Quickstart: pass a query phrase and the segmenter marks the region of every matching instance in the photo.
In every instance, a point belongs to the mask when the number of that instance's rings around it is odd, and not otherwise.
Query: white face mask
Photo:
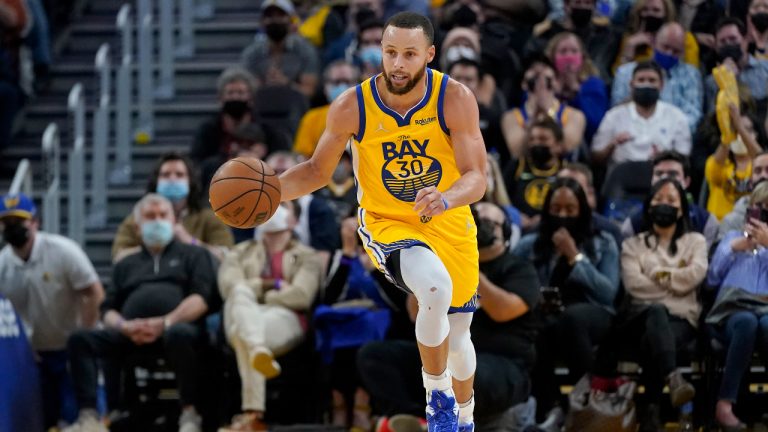
[[[261,226],[261,231],[264,233],[271,233],[283,231],[289,229],[290,211],[285,207],[280,205],[273,216],[266,222]]]

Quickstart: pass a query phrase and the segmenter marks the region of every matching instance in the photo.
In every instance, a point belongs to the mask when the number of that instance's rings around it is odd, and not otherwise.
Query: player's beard
[[[410,92],[421,80],[424,76],[427,64],[425,60],[424,66],[418,70],[414,76],[407,81],[405,85],[399,88],[395,86],[391,80],[389,72],[384,69],[384,66],[382,62],[382,68],[386,86],[388,91],[393,94],[398,95],[404,95]]]

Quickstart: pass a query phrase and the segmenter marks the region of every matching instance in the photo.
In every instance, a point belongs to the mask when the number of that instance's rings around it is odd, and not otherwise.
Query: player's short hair
[[[392,16],[385,24],[384,29],[390,26],[398,28],[412,29],[421,28],[424,33],[429,45],[434,44],[434,28],[430,20],[423,15],[411,12],[401,12]]]

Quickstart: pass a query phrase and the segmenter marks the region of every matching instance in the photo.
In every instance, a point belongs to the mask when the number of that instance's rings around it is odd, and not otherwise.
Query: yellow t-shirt
[[[296,133],[293,149],[294,152],[301,154],[307,157],[311,157],[326,126],[326,120],[330,105],[324,105],[307,111],[302,118]]]
[[[479,276],[476,229],[469,206],[456,207],[434,217],[420,217],[413,209],[415,198],[420,189],[433,186],[442,191],[449,189],[461,176],[455,160],[451,138],[443,116],[445,92],[449,78],[441,72],[426,68],[426,90],[422,99],[403,116],[385,105],[379,95],[376,80],[380,75],[372,77],[356,87],[359,112],[359,131],[353,136],[352,159],[358,187],[358,200],[360,207],[358,232],[369,255],[378,268],[391,278],[386,265],[388,257],[395,250],[420,245],[426,246],[438,256],[450,274],[452,281],[452,308],[473,307]]]
[[[728,158],[723,165],[716,162],[713,155],[706,160],[705,175],[709,189],[709,196],[707,206],[707,210],[715,216],[718,220],[722,220],[727,214],[731,212],[736,201],[741,197],[749,194],[748,183],[750,179],[752,169],[751,160],[744,171],[737,171],[734,163]]]

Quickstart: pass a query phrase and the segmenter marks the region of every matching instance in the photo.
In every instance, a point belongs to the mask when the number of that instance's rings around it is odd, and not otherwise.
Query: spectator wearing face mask
[[[346,90],[358,84],[360,80],[360,73],[359,69],[345,60],[337,60],[327,66],[324,73],[324,91],[328,104],[308,110],[300,121],[293,145],[293,151],[306,157],[311,157],[320,138],[325,129],[325,123],[330,104],[334,100]]]
[[[511,160],[504,170],[505,185],[513,204],[520,212],[523,231],[527,232],[535,228],[539,223],[545,197],[548,193],[551,182],[563,164],[563,131],[552,118],[544,118],[534,122],[530,127],[523,157]]]
[[[653,59],[662,69],[664,74],[664,84],[660,93],[660,100],[675,106],[685,114],[691,131],[695,131],[702,116],[703,102],[703,84],[701,74],[697,68],[681,61],[685,49],[684,45],[685,31],[680,24],[672,22],[663,25],[659,30],[654,40]],[[631,81],[637,62],[629,62],[619,67],[612,85],[611,102],[613,106],[623,103],[630,99]]]
[[[369,26],[373,22],[381,22],[383,19],[383,0],[350,0],[347,9],[347,15],[345,20],[347,24],[346,32],[342,35],[331,42],[324,50],[322,54],[322,60],[324,65],[328,65],[333,62],[340,59],[348,59],[348,54],[357,50],[360,45],[360,40],[364,27]],[[381,33],[377,36],[380,40]],[[381,49],[380,44],[376,46]]]
[[[586,142],[590,142],[609,106],[609,102],[605,83],[599,76],[598,72],[586,52],[582,42],[575,33],[564,32],[552,37],[546,49],[546,55],[554,64],[558,80],[562,85],[558,96],[564,101],[583,112],[586,120],[586,126],[584,135]]]
[[[715,44],[719,61],[734,73],[738,82],[748,88],[752,97],[758,105],[765,103],[768,96],[768,60],[761,60],[748,53],[748,45],[747,30],[742,21],[732,17],[726,17],[719,21],[715,30]],[[718,88],[713,76],[709,76],[706,81],[706,101],[705,106],[708,111],[713,111]]]
[[[550,61],[543,54],[529,59],[525,72],[522,87],[526,94],[525,100],[519,108],[515,108],[505,113],[502,118],[502,130],[510,153],[513,158],[521,158],[527,130],[533,122],[548,118],[554,120],[562,129],[563,137],[562,142],[564,155],[572,155],[583,142],[586,123],[585,115],[579,110],[568,106],[557,97],[561,90],[561,84],[557,78],[554,67]]]
[[[68,345],[78,405],[80,410],[79,420],[65,432],[106,432],[107,428],[98,419],[97,406],[98,360],[106,361],[114,370],[119,371],[123,362],[133,354],[162,355],[174,371],[178,387],[181,412],[178,430],[186,432],[202,432],[202,420],[194,405],[200,399],[199,382],[201,352],[204,345],[205,328],[203,319],[215,287],[215,272],[210,257],[203,249],[174,240],[175,213],[172,203],[161,195],[149,192],[134,206],[132,227],[140,238],[140,248],[114,266],[112,284],[102,305],[104,329],[78,331],[70,337]],[[108,394],[110,408],[117,406],[116,394]]]
[[[230,67],[219,76],[217,85],[220,110],[213,118],[203,123],[196,132],[190,152],[190,158],[197,164],[201,166],[210,159],[218,160],[223,157],[228,158],[232,152],[233,133],[238,127],[254,122],[253,109],[253,96],[256,89],[256,83],[254,77],[247,71],[239,67]]]
[[[650,60],[653,56],[653,49],[659,29],[666,23],[674,22],[676,18],[676,10],[672,0],[640,0],[635,2],[630,13],[630,22],[622,39],[619,53],[612,69],[617,70],[622,64],[630,62],[640,62]],[[682,61],[698,68],[699,64],[699,48],[695,37],[690,32],[686,32],[684,38],[684,48],[680,56]]]
[[[369,19],[360,24],[359,30],[357,37],[356,44],[350,46],[346,52],[345,57],[349,62],[358,66],[361,70],[361,78],[367,78],[376,75],[382,71],[382,55],[381,42],[384,26],[383,20]]]
[[[547,20],[534,27],[533,36],[526,45],[525,52],[529,54],[542,51],[555,36],[565,31],[575,33],[586,47],[586,55],[594,64],[598,71],[601,78],[607,82],[612,78],[611,66],[619,50],[620,32],[610,24],[607,18],[598,16],[595,11],[596,5],[596,0],[565,0],[564,4],[565,16],[559,20]]]
[[[229,432],[267,430],[263,425],[266,399],[266,380],[281,374],[281,368],[275,358],[288,352],[301,343],[307,329],[307,314],[319,290],[322,277],[321,260],[313,249],[303,245],[296,239],[293,230],[297,222],[295,204],[288,202],[280,205],[274,215],[259,228],[263,238],[239,244],[228,253],[222,262],[218,276],[219,286],[224,303],[224,326],[227,338],[235,352],[242,385],[242,413],[234,418],[231,425],[221,430]]]
[[[652,175],[649,187],[664,179],[672,179],[680,183],[686,191],[691,184],[690,165],[686,157],[675,151],[665,151],[656,155],[653,159]],[[714,244],[717,238],[719,223],[715,216],[685,196],[688,203],[690,229],[705,236],[708,245]],[[647,220],[644,216],[644,211],[638,211],[622,223],[621,230],[624,239],[630,238],[638,233],[648,231]]]
[[[749,5],[747,25],[748,52],[758,60],[768,60],[768,0],[752,0]]]
[[[512,205],[504,180],[503,174],[498,161],[490,154],[486,160],[486,170],[487,182],[485,194],[480,201],[491,203],[499,207],[504,210],[510,223],[511,232],[511,236],[508,240],[510,244],[510,248],[514,248],[522,233],[522,224],[520,211]]]
[[[674,150],[686,156],[691,153],[691,134],[687,119],[684,113],[674,106],[658,99],[664,86],[662,69],[654,62],[643,62],[636,65],[632,73],[631,87],[632,101],[616,106],[607,112],[592,142],[592,156],[595,163],[612,165],[627,161],[638,161],[649,160],[656,154],[665,150]]]
[[[538,274],[543,300],[539,311],[541,326],[536,346],[536,363],[533,370],[533,392],[543,415],[554,407],[560,393],[555,377],[555,365],[558,360],[566,362],[573,383],[593,366],[593,350],[610,328],[614,299],[619,287],[619,254],[617,246],[610,234],[595,230],[591,217],[592,212],[584,192],[577,182],[568,178],[559,178],[550,186],[543,205],[541,223],[537,232],[524,236],[514,250],[514,254],[533,263]]]
[[[718,235],[720,239],[730,231],[739,230],[743,231],[749,200],[749,196],[743,196],[734,205],[732,211],[724,217],[720,225]],[[749,184],[750,191],[753,191],[757,185],[768,179],[768,152],[760,152],[752,161],[752,169]]]
[[[358,205],[357,194],[351,156],[349,152],[345,151],[342,155],[332,175],[329,183],[324,187],[315,192],[314,195],[324,199],[333,210],[337,221],[343,220],[356,209]]]
[[[92,263],[77,243],[59,235],[39,231],[40,217],[32,200],[24,194],[0,196],[0,221],[5,247],[0,250],[0,298],[7,299],[21,318],[34,355],[41,380],[40,387],[31,388],[27,391],[42,395],[42,411],[34,414],[42,420],[46,429],[57,426],[60,420],[70,423],[76,420],[77,414],[73,381],[68,370],[67,339],[75,330],[94,328],[99,320],[99,307],[104,297],[104,291]],[[0,329],[0,341],[9,334]],[[3,352],[0,356],[12,357],[11,353]],[[0,319],[0,328],[7,324]],[[35,430],[23,428],[18,430]]]
[[[182,243],[203,247],[220,259],[225,251],[234,244],[232,232],[214,214],[209,205],[202,206],[201,188],[190,162],[184,157],[176,153],[162,155],[147,186],[147,193],[156,193],[168,199],[173,204],[174,218],[173,234],[175,239]],[[113,262],[117,262],[127,255],[139,251],[141,243],[140,233],[136,229],[132,213],[126,217],[118,228],[112,247]]]
[[[308,98],[313,95],[318,81],[319,69],[319,60],[315,48],[303,37],[296,32],[293,22],[295,15],[295,10],[291,0],[266,0],[261,3],[261,24],[263,32],[258,34],[253,43],[244,50],[241,56],[241,62],[245,68],[253,74],[261,85],[272,86],[290,86],[294,87]]]

